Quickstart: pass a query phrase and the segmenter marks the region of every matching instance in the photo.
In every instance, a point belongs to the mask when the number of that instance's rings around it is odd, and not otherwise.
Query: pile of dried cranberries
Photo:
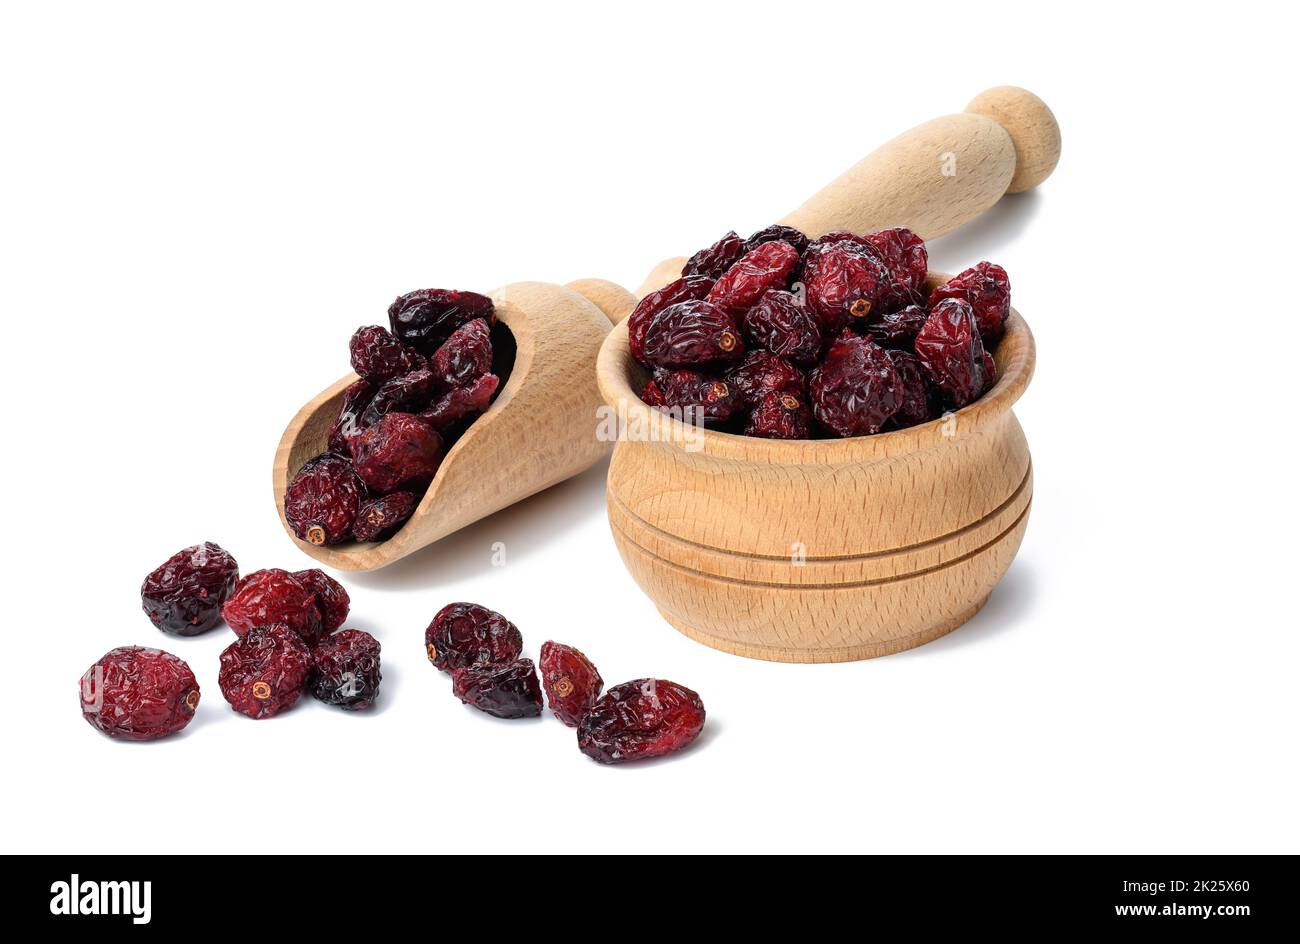
[[[299,538],[315,545],[331,545],[350,540],[381,541],[392,535],[412,515],[450,446],[471,422],[489,407],[502,379],[494,370],[495,308],[490,298],[471,292],[427,288],[398,297],[388,311],[390,329],[375,325],[360,327],[350,339],[351,365],[360,378],[345,391],[340,412],[329,435],[328,451],[306,462],[285,493],[285,518]]]
[[[773,225],[744,240],[733,232],[688,259],[679,279],[642,300],[627,321],[632,356],[652,373],[641,399],[689,422],[702,422],[745,435],[783,439],[859,436],[917,425],[974,401],[993,385],[997,372],[991,352],[1000,340],[1010,308],[1010,284],[1003,268],[984,261],[924,294],[929,258],[923,241],[908,229],[893,228],[862,236],[838,230],[811,241],[791,226]]]

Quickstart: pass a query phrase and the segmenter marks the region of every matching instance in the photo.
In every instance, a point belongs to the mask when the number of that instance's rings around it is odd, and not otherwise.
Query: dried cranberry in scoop
[[[812,438],[813,416],[805,396],[787,391],[774,390],[762,394],[754,404],[744,431],[745,435],[763,438],[792,440]]]
[[[909,229],[897,227],[865,235],[865,240],[877,249],[896,283],[911,292],[921,292],[928,272],[928,253],[923,240]]]
[[[678,279],[659,290],[645,296],[637,305],[629,317],[627,325],[630,352],[635,360],[647,367],[653,366],[645,357],[644,349],[645,337],[654,316],[664,309],[679,302],[704,299],[713,286],[715,280],[702,276],[691,276]]]
[[[493,352],[489,325],[485,319],[475,319],[456,329],[429,359],[429,368],[434,377],[437,389],[444,391],[469,385],[491,371]]]
[[[431,370],[423,368],[387,381],[377,391],[359,417],[358,424],[363,431],[378,423],[382,417],[391,413],[417,413],[428,406],[438,390],[438,381]],[[347,439],[350,448],[354,443],[356,436]]]
[[[933,310],[942,299],[953,298],[964,300],[971,305],[982,339],[988,344],[996,344],[1003,334],[1005,321],[1010,312],[1010,286],[1006,271],[1000,266],[984,261],[964,271],[933,290],[930,297],[930,305]]]
[[[370,490],[381,495],[403,487],[425,484],[434,477],[444,454],[443,439],[430,425],[417,417],[406,413],[390,413],[356,437],[351,444],[356,473]]]
[[[972,308],[965,300],[949,298],[938,301],[915,341],[915,350],[927,378],[940,392],[948,405],[958,409],[978,398],[992,381],[989,365]]]
[[[495,322],[495,308],[490,298],[473,292],[438,289],[426,289],[412,292],[397,298],[387,311],[392,332],[399,340],[426,355],[432,354],[452,332],[467,322],[481,318],[491,324]]]
[[[357,629],[345,629],[323,640],[312,653],[313,666],[309,684],[311,692],[318,700],[349,710],[360,710],[370,707],[377,696],[381,680],[380,663],[381,644],[370,634]]]
[[[221,620],[221,608],[232,592],[238,579],[238,566],[234,558],[217,544],[206,542],[179,551],[148,575],[141,586],[141,598],[144,612],[157,628],[167,633],[180,636],[193,636],[214,628]]]
[[[353,537],[359,541],[366,542],[383,540],[390,536],[408,520],[421,500],[414,493],[399,491],[387,495],[365,501],[361,504],[353,530]]]
[[[742,324],[750,347],[763,349],[800,366],[809,367],[817,360],[822,348],[822,339],[818,320],[815,314],[792,293],[781,290],[769,290],[756,304],[743,315]]]
[[[91,666],[82,677],[80,685],[81,710],[88,723],[109,737],[128,740],[153,740],[178,732],[191,722],[200,697],[199,686],[188,664],[172,654],[156,649],[134,646],[113,649]]]
[[[746,243],[734,231],[730,231],[710,247],[699,251],[689,258],[681,273],[682,277],[693,276],[704,276],[711,279],[717,279],[746,253]]]
[[[706,299],[738,317],[752,307],[770,290],[786,288],[792,272],[799,261],[799,253],[794,247],[782,240],[762,244],[746,254],[718,279]]]
[[[936,417],[937,411],[932,410],[927,382],[919,360],[914,354],[906,351],[888,350],[888,354],[898,372],[903,384],[903,393],[901,405],[889,421],[891,428],[905,428],[925,422]]]
[[[339,415],[330,431],[328,445],[331,452],[346,457],[350,456],[349,442],[350,438],[361,431],[360,417],[375,395],[377,389],[366,380],[359,380],[345,390]]]
[[[269,718],[294,705],[301,696],[312,668],[311,651],[298,635],[282,624],[271,624],[251,631],[224,650],[220,657],[219,684],[223,694],[234,710],[255,719]]]
[[[903,381],[886,351],[867,338],[845,332],[830,348],[823,361],[809,376],[809,391],[814,415],[822,426],[837,436],[846,437],[874,434],[900,408],[904,392]]]
[[[518,658],[522,649],[522,637],[517,627],[502,615],[485,607],[471,603],[451,603],[437,613],[425,631],[425,642],[428,658],[436,668],[448,672],[461,668],[493,666],[508,663]]]
[[[803,371],[769,351],[752,351],[725,375],[728,384],[735,389],[744,405],[751,407],[765,394],[771,392],[790,392],[802,396],[806,389],[806,378]]]
[[[364,380],[377,384],[422,367],[423,363],[419,355],[399,342],[388,330],[380,326],[365,326],[357,329],[349,343],[352,369]]]
[[[646,678],[627,682],[613,687],[600,697],[581,720],[577,732],[578,745],[582,752],[600,763],[612,764],[656,757],[674,752],[688,745],[698,736],[705,722],[705,709],[698,695],[691,690],[670,681]]]
[[[311,645],[322,635],[322,616],[318,606],[316,593],[287,571],[272,568],[256,571],[241,579],[222,609],[223,617],[237,635],[243,636],[255,628],[272,624],[283,624]]]
[[[500,384],[500,379],[494,374],[484,374],[467,386],[453,389],[444,394],[418,415],[423,420],[444,436],[448,434],[467,420],[471,420],[487,410]]]
[[[601,693],[603,680],[591,660],[576,648],[548,640],[542,646],[540,656],[540,668],[542,683],[549,707],[559,720],[569,727],[575,727]]]
[[[892,282],[892,276],[874,249],[848,240],[810,247],[805,259],[804,281],[806,304],[817,314],[824,339],[835,338],[849,322],[866,320]]]
[[[745,251],[748,252],[765,243],[779,240],[791,244],[800,255],[806,250],[810,242],[806,235],[796,228],[780,224],[774,224],[751,235],[745,243]]]
[[[647,404],[668,412],[673,411],[684,422],[697,424],[701,422],[722,422],[731,418],[742,406],[741,399],[735,390],[724,380],[687,369],[657,371],[654,377],[643,390],[642,398]]]
[[[452,672],[453,693],[464,703],[496,717],[506,719],[517,719],[540,716],[542,709],[542,693],[534,664],[531,659],[520,659],[506,664],[482,668],[459,668]]]
[[[875,341],[884,347],[904,350],[912,349],[916,337],[928,317],[928,312],[922,305],[914,304],[886,313],[871,313],[864,326],[866,332]]]
[[[745,351],[737,323],[731,314],[707,300],[691,300],[668,306],[655,315],[646,333],[644,351],[645,359],[655,366],[664,368],[699,367],[725,364],[738,360]]]
[[[349,460],[328,453],[310,460],[295,476],[286,490],[284,498],[285,517],[298,538],[316,546],[336,544],[349,538],[365,488]]]
[[[337,581],[318,568],[314,568],[295,572],[291,575],[314,594],[317,607],[321,615],[322,636],[326,636],[335,631],[345,622],[350,610],[350,597],[345,588]]]

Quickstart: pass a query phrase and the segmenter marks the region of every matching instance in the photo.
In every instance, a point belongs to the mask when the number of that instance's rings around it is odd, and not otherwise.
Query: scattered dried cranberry
[[[996,344],[1003,334],[1005,321],[1010,312],[1010,287],[1007,272],[1000,266],[984,261],[965,270],[932,291],[929,302],[932,311],[943,299],[954,298],[963,300],[971,305],[983,341],[989,344]]]
[[[836,435],[844,437],[874,434],[900,407],[904,391],[902,379],[886,351],[870,340],[846,331],[830,348],[821,364],[809,376],[809,389],[814,415],[821,425]]]
[[[241,579],[222,609],[224,619],[240,637],[259,627],[274,624],[282,624],[304,639],[308,645],[314,645],[322,633],[322,616],[316,600],[316,593],[287,571],[272,568],[256,571]]]
[[[444,436],[448,435],[466,420],[475,418],[486,410],[498,388],[500,381],[496,375],[484,374],[467,386],[452,389],[435,401],[430,407],[419,414],[419,418],[426,422]]]
[[[284,495],[284,516],[299,539],[316,546],[340,543],[349,538],[365,488],[348,460],[327,452],[307,462],[292,480]]]
[[[761,395],[755,402],[744,431],[745,435],[773,439],[804,439],[811,438],[813,419],[812,413],[804,396],[786,391],[770,391]]]
[[[490,298],[473,292],[439,289],[426,289],[412,292],[397,298],[388,310],[392,332],[399,340],[426,355],[432,354],[451,333],[463,324],[478,318],[486,319],[490,325],[495,322],[495,308]]]
[[[580,651],[573,647],[547,640],[541,648],[540,673],[548,704],[558,719],[569,727],[576,727],[603,689],[603,680],[593,663]]]
[[[928,312],[922,305],[914,304],[886,313],[873,312],[866,321],[865,330],[876,342],[884,347],[905,350],[910,350],[913,346],[917,335],[928,317]]]
[[[703,299],[713,287],[714,279],[702,276],[691,276],[678,279],[658,291],[648,294],[641,300],[628,318],[627,326],[630,352],[636,361],[647,367],[654,366],[645,358],[644,349],[645,336],[655,315],[664,309],[679,302]]]
[[[219,685],[226,699],[236,711],[255,719],[269,718],[294,705],[301,696],[312,668],[312,657],[309,648],[298,635],[283,624],[270,624],[250,631],[224,650],[220,657]]]
[[[879,251],[895,282],[910,292],[921,292],[928,272],[928,254],[923,240],[909,229],[898,227],[867,234],[864,238]]]
[[[784,240],[763,243],[745,255],[721,276],[710,291],[707,299],[733,315],[741,315],[756,304],[769,290],[786,288],[790,277],[799,259],[799,252]]]
[[[80,682],[80,698],[83,717],[100,732],[112,738],[131,740],[153,740],[179,732],[192,720],[200,695],[196,678],[187,663],[174,655],[157,649],[130,646],[113,649],[86,670]]]
[[[744,354],[744,345],[735,320],[727,311],[706,300],[692,300],[671,305],[656,314],[646,332],[644,354],[648,362],[662,368],[695,367],[728,363],[738,360]]]
[[[234,558],[217,544],[206,542],[179,551],[148,575],[141,586],[141,598],[144,611],[153,624],[163,632],[180,636],[194,636],[214,628],[221,620],[221,608],[233,591],[238,578],[238,566]]]
[[[579,750],[600,763],[611,764],[661,756],[679,750],[695,740],[705,723],[705,709],[697,693],[670,681],[647,678],[626,682],[609,689],[580,721],[577,735]]]
[[[400,491],[365,501],[361,504],[356,521],[353,527],[353,535],[356,540],[366,542],[385,540],[408,520],[418,505],[420,500],[414,493]]]
[[[388,330],[380,326],[365,326],[357,329],[349,343],[352,369],[363,379],[378,385],[397,376],[416,370],[424,365],[419,355],[399,342]]]
[[[381,386],[361,414],[358,423],[363,432],[379,422],[382,417],[391,413],[417,413],[428,406],[438,389],[437,380],[431,370],[423,368],[392,379]],[[347,439],[349,447],[355,444],[356,435]]]
[[[802,396],[806,389],[806,379],[803,372],[787,361],[768,351],[753,351],[746,355],[745,359],[726,374],[725,379],[736,390],[744,405],[751,407],[764,395],[770,392],[789,392]]]
[[[704,276],[711,279],[717,279],[746,253],[746,243],[734,231],[730,231],[711,246],[694,254],[686,263],[681,273],[682,277],[693,276]]]
[[[815,314],[792,293],[781,290],[769,290],[743,317],[743,325],[750,347],[763,349],[800,366],[808,367],[815,363],[821,351],[822,341],[818,320]]]
[[[506,664],[483,668],[459,668],[452,672],[453,692],[462,702],[498,718],[513,719],[536,717],[541,714],[543,704],[541,687],[532,660],[524,658]]]
[[[435,667],[447,673],[460,668],[496,666],[516,660],[522,650],[522,637],[517,627],[502,615],[485,607],[470,603],[451,603],[437,613],[425,631],[425,641],[428,657]]]
[[[919,360],[913,353],[897,350],[887,350],[888,354],[898,372],[903,384],[903,393],[900,407],[888,421],[892,428],[903,428],[919,424],[935,418],[936,413],[932,410],[928,393],[928,386]]]
[[[641,397],[645,402],[666,412],[675,411],[683,422],[697,424],[701,422],[722,422],[731,418],[743,405],[736,391],[723,380],[687,369],[656,371],[654,378],[646,384]]]
[[[320,569],[314,568],[295,572],[291,575],[315,595],[315,601],[321,616],[322,636],[327,636],[341,627],[346,620],[350,610],[350,596],[342,585]]]
[[[381,680],[380,663],[381,644],[371,635],[361,630],[345,629],[323,640],[312,653],[313,666],[309,684],[312,693],[318,700],[350,710],[358,710],[370,707],[376,698]]]
[[[330,431],[328,447],[331,452],[346,457],[350,456],[349,439],[361,431],[360,416],[374,397],[376,388],[365,380],[359,380],[345,390],[339,415]]]
[[[864,319],[870,314],[892,282],[892,276],[875,251],[855,242],[844,240],[810,248],[805,260],[804,282],[807,305],[817,314],[824,339],[834,339],[850,321]]]
[[[356,473],[369,488],[380,495],[407,486],[427,484],[434,476],[444,454],[443,439],[431,426],[417,417],[406,413],[390,413],[356,437],[351,444]]]
[[[808,237],[796,228],[780,224],[774,224],[756,232],[745,241],[745,251],[749,252],[761,245],[770,242],[779,240],[791,244],[800,255],[806,250],[809,244]]]
[[[485,319],[473,319],[455,330],[429,360],[429,367],[435,379],[437,389],[445,391],[470,385],[480,377],[490,372],[492,365],[493,350],[489,325]]]
[[[915,350],[927,378],[941,393],[950,406],[960,408],[980,396],[992,381],[985,352],[971,305],[962,299],[946,298],[934,306],[915,343]]]

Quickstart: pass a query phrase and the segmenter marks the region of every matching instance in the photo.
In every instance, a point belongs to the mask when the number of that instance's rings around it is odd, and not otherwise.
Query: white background
[[[1295,400],[1300,341],[1295,296],[1294,24],[1238,2],[1225,14],[1099,6],[1066,21],[1044,4],[625,4],[291,5],[8,4],[0,21],[0,264],[8,419],[4,450],[3,847],[26,851],[525,850],[1298,851]],[[604,520],[602,467],[476,525],[380,573],[345,577],[357,625],[383,641],[383,697],[373,713],[352,716],[308,700],[281,718],[253,723],[229,711],[217,687],[217,656],[233,637],[224,627],[194,641],[161,636],[139,611],[138,584],[180,546],[215,539],[249,569],[309,566],[276,521],[270,486],[271,455],[298,406],[347,371],[346,339],[358,324],[381,322],[393,295],[423,286],[489,289],[514,280],[607,277],[634,288],[657,261],[769,223],[885,139],[1001,83],[1034,89],[1055,111],[1064,132],[1064,159],[1040,191],[1004,201],[982,220],[932,245],[932,267],[954,271],[987,257],[1010,270],[1015,302],[1038,336],[1039,373],[1017,409],[1035,455],[1036,501],[1022,551],[983,613],[953,635],[908,653],[857,664],[798,666],[747,661],[695,645],[665,625],[622,568]],[[583,648],[611,682],[653,674],[697,688],[710,711],[702,742],[677,759],[612,770],[587,761],[558,721],[499,722],[461,706],[424,658],[421,632],[439,606],[462,598],[500,609],[522,627],[530,656],[549,637]],[[197,718],[181,736],[153,744],[113,743],[84,724],[73,697],[81,672],[110,647],[158,644],[191,662],[204,692]],[[489,565],[496,541],[508,549],[505,569]]]

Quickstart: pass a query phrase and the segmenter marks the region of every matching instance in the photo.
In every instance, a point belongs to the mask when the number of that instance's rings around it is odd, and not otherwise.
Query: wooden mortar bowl
[[[1011,408],[1030,382],[1035,362],[1034,340],[1026,322],[1013,310],[996,353],[998,381],[981,399],[945,418],[904,430],[845,440],[777,441],[693,428],[643,404],[638,395],[647,373],[629,354],[625,321],[604,342],[598,360],[598,381],[605,400],[626,423],[614,452],[608,480],[608,512],[616,545],[635,580],[673,626],[695,640],[733,654],[785,662],[830,662],[872,658],[920,645],[952,631],[976,613],[1009,566],[1023,537],[1033,492],[1029,447]],[[931,272],[927,290],[949,277]]]

